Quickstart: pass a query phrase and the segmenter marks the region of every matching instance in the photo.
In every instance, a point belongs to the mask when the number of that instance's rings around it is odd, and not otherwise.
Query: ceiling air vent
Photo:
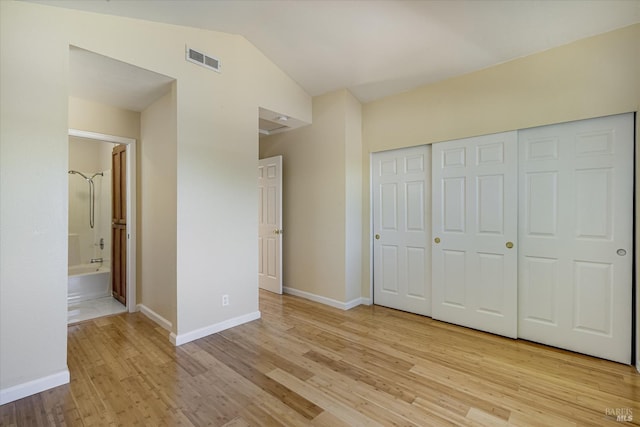
[[[213,70],[219,72],[221,71],[221,63],[219,59],[187,47],[186,50],[186,60],[202,66]]]

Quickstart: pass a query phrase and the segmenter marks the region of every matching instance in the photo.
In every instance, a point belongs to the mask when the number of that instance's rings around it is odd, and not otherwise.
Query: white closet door
[[[374,303],[380,305],[423,315],[431,315],[431,284],[430,269],[431,255],[430,238],[431,184],[430,179],[431,149],[428,145],[410,148],[374,153],[372,157],[372,186],[374,245]]]
[[[519,337],[627,364],[631,356],[631,340],[633,209],[633,114],[626,114],[523,130],[519,132],[520,160],[520,180]]]
[[[434,144],[432,154],[433,188],[433,209],[432,278],[433,318],[460,325],[515,338],[517,331],[517,132],[502,133]]]

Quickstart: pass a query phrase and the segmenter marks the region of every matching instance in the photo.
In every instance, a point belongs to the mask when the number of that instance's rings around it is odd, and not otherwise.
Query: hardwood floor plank
[[[43,405],[47,412],[50,425],[61,426],[76,426],[83,425],[82,419],[74,403],[69,386],[63,386],[48,390],[42,393]]]
[[[478,423],[466,418],[466,416],[470,408],[465,405],[461,405],[463,410],[461,410],[455,403],[453,409],[448,405],[442,405],[443,401],[434,402],[417,397],[413,404],[415,406],[422,409],[428,413],[436,416],[445,421],[450,425],[461,426],[475,426],[479,425]]]
[[[354,425],[354,424],[349,423],[345,420],[334,415],[330,412],[326,411],[319,415],[311,421],[311,425],[317,427],[350,427]]]
[[[317,363],[322,364],[341,375],[346,376],[360,382],[367,384],[376,389],[384,392],[390,396],[403,400],[410,403],[415,399],[415,395],[408,389],[393,384],[388,378],[384,379],[365,370],[341,361],[337,361],[333,360],[313,351],[309,351],[305,356]]]
[[[0,426],[231,426],[408,426],[601,426],[640,425],[640,377],[635,368],[525,341],[505,338],[378,306],[361,306],[344,311],[295,297],[260,292],[261,319],[175,348],[167,338],[167,332],[139,313],[125,313],[68,326],[68,365],[71,375],[71,383],[0,407]],[[615,410],[631,412],[634,420],[621,423],[616,421]]]
[[[369,385],[357,382],[348,378],[337,378],[334,376],[324,377],[316,376],[307,381],[309,384],[323,392],[326,395],[346,405],[359,413],[357,417],[365,421],[351,425],[370,425],[374,426],[401,425],[409,425],[406,421],[401,419],[386,408],[380,408],[361,396],[356,390],[370,387]],[[344,414],[334,413],[334,415],[346,418]]]
[[[476,408],[471,408],[468,413],[467,416],[469,419],[477,422],[483,425],[500,426],[507,426],[508,424],[507,420],[502,419]]]
[[[205,350],[262,389],[279,398],[286,404],[308,419],[312,419],[319,414],[322,410],[317,406],[269,378],[255,367],[242,360],[242,356],[243,352],[237,349],[233,343],[219,335],[203,338],[198,344]]]
[[[223,425],[223,427],[249,427],[251,426],[247,421],[240,417],[238,417]]]
[[[279,368],[304,381],[313,376],[312,372],[300,366],[281,356],[274,351],[267,349],[264,343],[254,344],[245,336],[247,329],[239,329],[235,331],[223,331],[220,335],[238,346],[240,351],[244,353],[245,357],[251,357],[249,361],[257,366],[264,362],[264,372],[271,371],[271,368]]]
[[[276,369],[268,374],[270,378],[274,379],[309,400],[313,402],[327,412],[331,413],[334,417],[333,418],[342,420],[349,425],[378,425],[374,421],[349,406],[317,389],[310,383],[301,380],[279,369]],[[319,414],[316,419],[324,414]]]

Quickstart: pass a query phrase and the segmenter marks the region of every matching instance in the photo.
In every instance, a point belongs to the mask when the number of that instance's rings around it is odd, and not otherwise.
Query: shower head
[[[71,174],[77,174],[81,176],[86,180],[88,181],[91,179],[82,173],[78,171],[73,170],[69,170],[68,173]]]

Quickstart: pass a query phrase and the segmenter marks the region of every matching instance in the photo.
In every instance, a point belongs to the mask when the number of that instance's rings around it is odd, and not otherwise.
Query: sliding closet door
[[[430,233],[431,191],[430,156],[431,149],[428,145],[375,153],[372,157],[372,189],[374,244],[374,303],[380,305],[423,315],[431,315],[431,285],[430,266],[431,260]]]
[[[633,209],[633,114],[627,114],[523,130],[519,132],[520,171],[519,337],[624,363],[630,363],[631,340]]]
[[[433,193],[432,293],[433,303],[432,318],[510,337],[516,337],[517,329],[517,132],[503,133],[434,144],[432,153]]]

